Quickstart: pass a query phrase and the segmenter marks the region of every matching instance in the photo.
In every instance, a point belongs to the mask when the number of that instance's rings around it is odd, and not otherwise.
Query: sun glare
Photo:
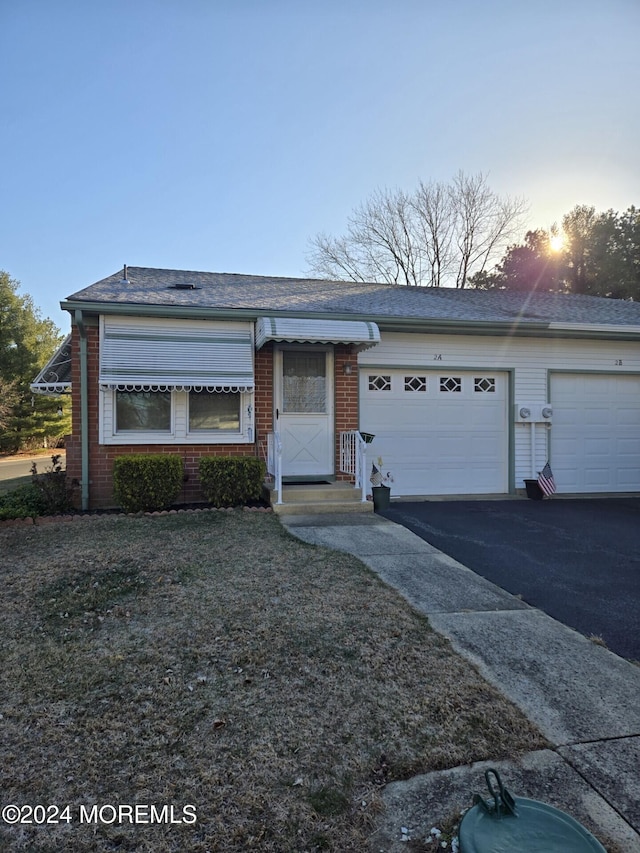
[[[554,252],[558,252],[562,250],[565,242],[564,237],[560,234],[552,234],[549,239],[550,249]]]

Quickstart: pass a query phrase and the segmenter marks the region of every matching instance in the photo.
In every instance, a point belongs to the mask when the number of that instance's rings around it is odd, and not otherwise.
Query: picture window
[[[167,391],[116,391],[116,432],[123,432],[134,431],[139,432],[171,432],[171,393]]]
[[[240,392],[210,392],[205,389],[201,391],[190,390],[189,395],[189,432],[214,432],[218,431],[240,433]]]

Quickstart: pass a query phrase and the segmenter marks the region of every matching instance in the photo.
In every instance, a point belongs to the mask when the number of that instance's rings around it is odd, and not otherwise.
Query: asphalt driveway
[[[640,661],[640,498],[588,499],[555,499],[549,500],[395,502],[381,515],[403,525],[437,548],[512,594],[519,595],[528,603],[587,636],[601,637],[609,649],[625,658]]]

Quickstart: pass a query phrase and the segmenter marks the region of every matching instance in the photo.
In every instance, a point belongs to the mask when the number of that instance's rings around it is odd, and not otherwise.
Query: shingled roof
[[[412,287],[379,283],[363,283],[158,269],[142,267],[128,267],[125,281],[122,270],[71,295],[61,306],[66,309],[81,308],[108,313],[110,305],[120,311],[126,306],[138,306],[136,313],[145,308],[198,309],[210,311],[236,311],[244,315],[289,314],[312,317],[355,317],[381,322],[406,321],[446,323],[514,324],[521,328],[543,328],[558,325],[614,327],[610,331],[640,333],[640,303],[573,294],[528,294],[445,288]]]

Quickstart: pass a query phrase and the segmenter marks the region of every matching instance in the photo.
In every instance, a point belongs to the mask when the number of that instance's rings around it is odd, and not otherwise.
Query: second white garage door
[[[508,467],[507,374],[498,372],[453,371],[449,372],[391,369],[364,369],[360,373],[360,429],[376,435],[368,455],[369,462],[381,456],[385,467],[393,475],[392,494],[396,496],[468,494],[499,494],[508,492]]]
[[[551,399],[554,410],[553,424],[551,428],[551,462],[558,493],[635,492],[640,490],[640,376],[573,374],[552,374],[551,381]]]

